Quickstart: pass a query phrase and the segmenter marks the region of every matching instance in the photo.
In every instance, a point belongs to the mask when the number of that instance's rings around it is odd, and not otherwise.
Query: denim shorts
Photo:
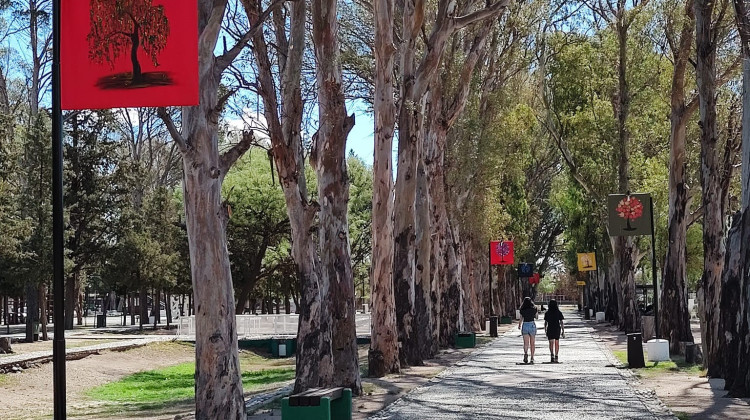
[[[523,322],[522,327],[522,335],[536,335],[537,331],[537,328],[535,322],[531,321],[533,322]]]

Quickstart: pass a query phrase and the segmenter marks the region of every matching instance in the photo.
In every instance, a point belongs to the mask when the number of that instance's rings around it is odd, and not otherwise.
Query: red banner
[[[539,284],[540,282],[540,274],[538,273],[534,273],[529,279],[529,283],[532,284]]]
[[[490,265],[514,265],[514,249],[512,241],[490,241]]]
[[[197,6],[195,0],[61,0],[61,100],[63,109],[95,109],[123,107],[194,105],[198,104],[198,71]]]

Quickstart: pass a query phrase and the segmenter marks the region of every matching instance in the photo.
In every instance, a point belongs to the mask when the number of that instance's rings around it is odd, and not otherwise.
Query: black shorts
[[[560,328],[554,329],[548,327],[546,333],[548,340],[560,340],[561,330]]]

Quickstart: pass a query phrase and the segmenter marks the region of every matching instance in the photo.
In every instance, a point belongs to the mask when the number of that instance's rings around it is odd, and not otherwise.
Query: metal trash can
[[[627,334],[628,339],[627,342],[627,356],[628,364],[630,368],[641,368],[645,367],[644,357],[642,343],[642,337],[640,332],[634,333]]]
[[[491,337],[497,337],[498,335],[498,317],[496,316],[490,316],[490,324],[489,333]]]
[[[96,328],[101,328],[106,327],[106,314],[97,314],[96,317]]]
[[[38,322],[32,322],[32,332],[33,340],[38,342],[40,333],[41,328],[41,324]]]

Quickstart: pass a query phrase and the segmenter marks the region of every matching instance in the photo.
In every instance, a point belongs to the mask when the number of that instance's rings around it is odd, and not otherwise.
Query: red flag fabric
[[[60,61],[61,83],[61,100],[63,109],[96,109],[120,107],[142,107],[192,105],[198,104],[198,72],[197,5],[195,0],[61,0],[61,56]]]
[[[540,280],[540,274],[538,273],[534,273],[532,277],[529,278],[529,283],[532,284],[539,284]]]
[[[514,249],[512,241],[490,241],[490,265],[510,265],[514,264]]]

